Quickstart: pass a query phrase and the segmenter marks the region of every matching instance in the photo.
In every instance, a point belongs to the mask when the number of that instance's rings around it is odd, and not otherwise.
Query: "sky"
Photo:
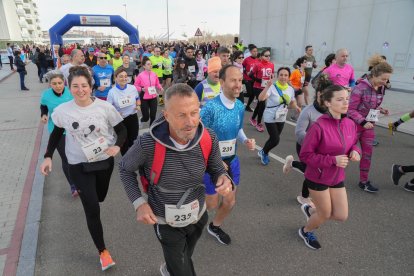
[[[193,37],[198,27],[202,32],[206,30],[215,34],[236,34],[239,32],[240,12],[240,0],[210,0],[208,1],[196,0],[85,0],[72,0],[68,1],[58,0],[37,0],[38,8],[42,30],[48,30],[64,16],[69,13],[80,14],[93,14],[120,15],[125,18],[127,15],[127,21],[138,28],[140,36],[148,37],[161,36],[167,33],[167,1],[168,1],[170,37],[179,38],[185,32],[189,37]],[[116,36],[124,34],[117,28],[94,27],[95,30]],[[87,27],[73,27],[73,29],[83,30]]]

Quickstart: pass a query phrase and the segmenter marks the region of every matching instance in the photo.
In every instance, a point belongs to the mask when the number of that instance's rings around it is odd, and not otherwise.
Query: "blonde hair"
[[[383,74],[384,73],[393,73],[393,69],[391,65],[386,62],[385,60],[382,56],[378,54],[375,54],[368,59],[368,64],[371,69],[370,71],[370,75],[376,77],[377,77]]]

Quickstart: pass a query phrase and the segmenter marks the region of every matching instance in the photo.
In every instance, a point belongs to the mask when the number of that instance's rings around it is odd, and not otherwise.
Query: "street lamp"
[[[170,42],[170,38],[169,35],[170,37],[169,30],[169,13],[168,4],[168,0],[166,0],[167,12],[167,37],[168,43]]]
[[[127,4],[123,4],[123,5],[125,9],[125,19],[128,20],[127,15]]]

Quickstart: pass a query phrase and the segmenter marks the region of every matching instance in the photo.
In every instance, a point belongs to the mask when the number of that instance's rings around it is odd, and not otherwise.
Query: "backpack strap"
[[[155,144],[155,148],[153,162],[151,170],[150,177],[151,183],[155,185],[158,183],[162,169],[164,163],[166,150],[166,147],[160,143],[156,141]]]
[[[212,141],[211,136],[207,129],[204,128],[202,136],[199,143],[201,148],[205,163],[206,168],[207,167],[208,159],[210,155],[212,148]]]

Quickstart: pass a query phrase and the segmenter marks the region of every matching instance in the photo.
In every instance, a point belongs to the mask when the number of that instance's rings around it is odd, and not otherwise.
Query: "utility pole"
[[[168,0],[166,0],[167,8],[167,41],[170,42],[169,26],[169,13],[168,4]]]

